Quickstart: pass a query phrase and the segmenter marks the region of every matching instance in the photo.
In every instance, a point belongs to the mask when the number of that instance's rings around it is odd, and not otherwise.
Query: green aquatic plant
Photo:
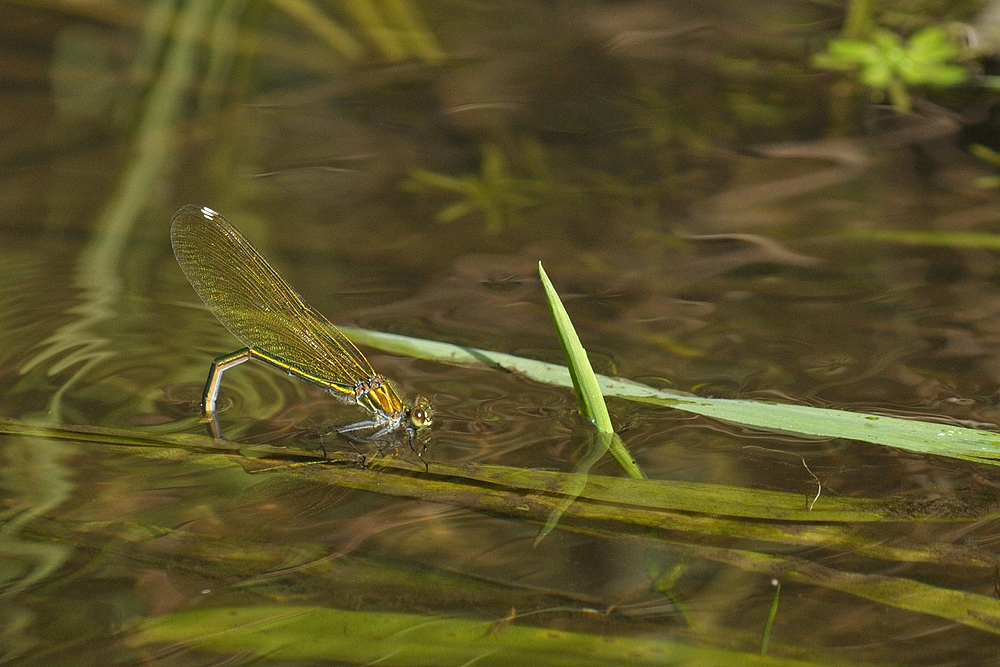
[[[482,159],[479,173],[460,176],[452,176],[420,168],[411,169],[409,178],[403,183],[403,188],[416,193],[450,192],[459,195],[460,199],[440,210],[435,217],[439,223],[450,223],[480,210],[485,218],[487,232],[493,234],[499,233],[505,225],[515,222],[519,211],[537,204],[534,182],[517,177],[501,149],[496,144],[486,144],[482,150]]]
[[[596,375],[602,395],[679,410],[758,430],[808,437],[843,438],[885,446],[915,453],[949,457],[983,464],[1000,465],[1000,433],[947,424],[801,405],[738,399],[712,398],[666,389],[659,389],[624,378]],[[570,370],[563,366],[503,353],[345,326],[340,328],[353,342],[393,353],[452,364],[506,369],[538,382],[558,386],[573,387]]]
[[[588,356],[563,304],[540,261],[538,268],[543,288],[567,362],[578,404],[578,412],[594,424],[597,431],[587,454],[578,464],[573,473],[580,474],[578,491],[568,493],[550,515],[537,539],[536,544],[554,529],[560,518],[587,484],[587,474],[592,466],[609,450],[628,475],[634,479],[645,479],[644,475],[619,436],[615,433],[605,401]]]
[[[1000,153],[986,146],[979,144],[974,144],[969,147],[969,151],[978,158],[997,168],[1000,168]],[[1000,187],[1000,174],[979,177],[974,181],[977,188],[990,189]]]
[[[942,521],[977,524],[994,519],[996,514],[978,504],[942,516],[921,499],[824,496],[812,510],[804,502],[801,494],[688,481],[635,479],[590,474],[582,486],[573,474],[465,462],[460,467],[434,462],[427,473],[419,464],[392,458],[378,471],[351,464],[354,457],[334,454],[324,459],[283,446],[231,443],[191,434],[159,434],[108,428],[51,426],[0,420],[0,433],[12,436],[72,441],[83,447],[103,448],[144,461],[168,462],[171,468],[236,473],[241,484],[262,473],[278,488],[290,488],[303,483],[336,489],[348,488],[386,496],[440,503],[541,524],[569,493],[574,497],[559,525],[560,530],[607,540],[644,546],[659,552],[708,561],[781,580],[838,591],[887,606],[945,619],[988,633],[998,633],[997,601],[987,595],[942,587],[899,576],[845,571],[786,553],[788,545],[848,549],[855,555],[886,561],[993,569],[992,559],[969,546],[874,540],[869,530],[883,524],[931,525]],[[243,572],[243,586],[255,585],[246,578],[289,561],[279,545],[242,544],[150,523],[49,519],[33,523],[26,533],[32,539],[87,544],[123,543],[119,548],[142,551],[143,543],[171,532],[193,548],[182,563],[200,572]],[[705,536],[738,541],[734,546],[717,546],[704,543]],[[419,586],[412,573],[398,585]],[[758,544],[753,552],[739,545]]]
[[[846,238],[868,242],[877,242],[926,247],[941,247],[957,249],[968,248],[991,251],[1000,250],[1000,234],[985,232],[951,232],[931,230],[857,230],[844,234]]]
[[[494,666],[520,665],[598,667],[610,665],[689,665],[803,667],[827,665],[833,663],[791,658],[761,656],[729,649],[700,646],[662,637],[609,637],[598,634],[541,628],[519,620],[517,613],[506,619],[476,619],[384,612],[363,612],[322,607],[285,605],[250,607],[221,607],[182,612],[157,618],[144,626],[134,640],[138,645],[159,644],[180,644],[210,653],[246,653],[288,660],[316,660],[363,664],[379,664],[393,667],[426,664]]]
[[[567,362],[578,404],[578,411],[594,424],[599,434],[603,435],[608,448],[627,474],[634,479],[643,479],[645,476],[627,450],[619,437],[615,434],[608,410],[596,376],[590,363],[586,350],[583,346],[563,304],[540,262],[539,272],[545,294]]]
[[[815,68],[837,71],[857,72],[859,79],[878,99],[886,96],[895,108],[908,111],[912,105],[910,89],[917,86],[954,86],[966,80],[968,71],[953,62],[960,51],[941,27],[931,26],[916,32],[905,43],[896,33],[883,29],[874,29],[865,39],[832,39],[825,51],[814,55],[812,63]]]

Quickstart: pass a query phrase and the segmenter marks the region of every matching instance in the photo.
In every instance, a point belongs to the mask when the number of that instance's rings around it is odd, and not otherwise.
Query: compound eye
[[[428,400],[422,397],[418,397],[409,413],[410,421],[415,427],[427,427],[431,425],[433,421],[433,409]]]

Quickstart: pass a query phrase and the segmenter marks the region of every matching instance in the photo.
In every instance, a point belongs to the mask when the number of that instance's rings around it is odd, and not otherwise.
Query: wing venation
[[[171,224],[171,241],[175,255],[185,275],[202,300],[225,327],[247,347],[262,351],[287,363],[292,370],[339,385],[351,385],[374,376],[375,372],[356,346],[323,315],[307,304],[240,232],[221,215],[209,209],[188,205],[176,212]]]

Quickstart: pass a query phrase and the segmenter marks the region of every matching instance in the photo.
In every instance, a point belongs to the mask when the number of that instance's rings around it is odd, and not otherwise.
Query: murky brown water
[[[203,3],[173,6],[0,4],[0,81],[0,417],[22,423],[117,428],[150,435],[206,432],[197,407],[210,361],[240,346],[199,302],[170,252],[169,218],[184,203],[211,206],[244,231],[295,287],[334,322],[564,363],[535,267],[543,260],[599,373],[707,396],[795,403],[998,430],[1000,311],[997,253],[985,247],[932,247],[871,241],[858,234],[872,229],[995,232],[1000,221],[998,191],[976,185],[994,169],[965,150],[967,137],[989,144],[988,94],[971,87],[901,115],[855,99],[856,123],[847,137],[829,138],[833,75],[809,68],[809,54],[839,28],[842,10],[814,4],[670,3],[413,3],[406,23],[390,4]],[[935,518],[985,508],[954,522],[897,520],[868,525],[861,542],[840,543],[611,526],[611,521],[575,514],[536,544],[544,516],[419,491],[389,491],[397,475],[366,445],[339,439],[331,429],[364,416],[316,388],[260,364],[227,372],[220,401],[223,433],[244,452],[131,447],[119,442],[0,435],[0,660],[18,664],[204,664],[297,663],[467,664],[471,658],[399,653],[388,644],[364,658],[338,648],[283,654],[289,642],[212,648],[197,637],[153,641],[144,628],[189,610],[300,608],[468,619],[575,633],[734,651],[725,658],[698,652],[676,664],[746,664],[758,653],[778,580],[783,584],[767,655],[805,663],[992,664],[1000,654],[996,622],[943,609],[952,591],[998,607],[995,501],[1000,468],[840,439],[812,440],[751,430],[659,407],[609,400],[614,425],[647,477],[788,492],[802,497],[903,499],[938,509]],[[422,468],[403,479],[436,480],[434,466],[483,464],[548,471],[575,470],[593,436],[570,391],[497,370],[460,367],[364,350],[406,399],[429,395],[438,411]],[[855,574],[929,585],[943,602],[914,607],[843,584]],[[368,488],[331,482],[322,465],[296,465],[360,451],[373,463],[368,470],[329,465]],[[881,544],[952,551],[969,559],[922,562],[868,551]],[[285,447],[287,471],[256,467],[255,445]],[[796,559],[790,564],[751,568],[737,552]],[[622,478],[620,466],[605,455],[589,473]],[[656,662],[637,650],[612,662]]]

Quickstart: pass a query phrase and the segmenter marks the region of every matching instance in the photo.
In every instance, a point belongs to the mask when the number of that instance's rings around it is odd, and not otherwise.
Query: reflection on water
[[[248,235],[312,304],[337,322],[561,363],[562,355],[536,277],[543,259],[599,372],[705,396],[805,404],[997,430],[997,262],[988,246],[894,244],[862,239],[864,230],[995,231],[998,193],[982,186],[995,168],[964,150],[962,132],[989,146],[993,131],[978,89],[917,104],[908,116],[872,107],[861,93],[843,110],[842,80],[811,69],[809,56],[841,26],[841,10],[804,3],[590,3],[315,3],[284,2],[2,7],[8,94],[0,98],[0,122],[8,131],[0,153],[0,376],[0,439],[0,661],[70,665],[93,660],[179,664],[286,658],[379,664],[508,664],[506,650],[539,664],[598,645],[615,664],[648,662],[669,650],[683,664],[756,664],[776,587],[782,584],[767,655],[808,663],[986,664],[996,655],[996,466],[921,455],[845,439],[821,440],[751,430],[655,406],[610,400],[614,424],[650,482],[631,483],[608,455],[590,468],[590,479],[548,474],[577,470],[596,442],[570,391],[494,369],[458,367],[365,350],[404,396],[428,395],[437,409],[425,469],[403,448],[382,450],[337,438],[335,428],[364,416],[318,389],[255,363],[228,372],[219,403],[227,444],[206,440],[198,403],[210,360],[239,347],[193,294],[169,251],[168,224],[174,209],[191,201],[218,209]],[[47,425],[98,427],[122,431],[30,431]],[[559,510],[558,528],[538,542],[539,529]]]

